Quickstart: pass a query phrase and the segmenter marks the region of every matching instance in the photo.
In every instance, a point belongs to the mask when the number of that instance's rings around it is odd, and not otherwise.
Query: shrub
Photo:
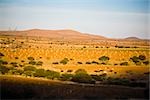
[[[31,60],[30,62],[29,60],[29,64],[34,65],[36,64],[36,61]]]
[[[27,76],[33,76],[33,71],[24,71],[24,74]]]
[[[37,69],[33,75],[36,77],[45,77],[46,75],[45,70],[43,69]]]
[[[122,66],[127,66],[128,64],[128,62],[123,62],[119,64]]]
[[[15,57],[15,59],[20,59],[17,57]]]
[[[8,72],[9,70],[6,66],[0,65],[0,74],[4,74]]]
[[[86,64],[91,64],[91,62],[86,62]]]
[[[148,61],[144,61],[143,64],[148,65],[150,62]]]
[[[43,64],[43,62],[41,61],[39,61],[35,64],[38,66],[42,66]]]
[[[95,75],[91,75],[92,78],[97,81],[103,81],[107,78],[105,76]]]
[[[4,54],[0,52],[0,57],[6,56]]]
[[[54,62],[51,64],[60,64],[58,62]]]
[[[35,67],[31,66],[26,66],[25,68],[24,66],[24,71],[35,71],[37,69]]]
[[[91,62],[94,64],[100,64],[98,62],[94,61]]]
[[[147,58],[143,55],[139,55],[139,59],[141,60],[145,60]]]
[[[9,64],[8,63],[7,61],[0,60],[0,64],[5,65]]]
[[[60,61],[60,63],[65,65],[66,64],[67,64],[69,60],[67,59],[69,58],[64,58],[64,59]]]
[[[74,70],[67,70],[67,72],[72,72]]]
[[[26,59],[30,60],[34,60],[34,58],[33,57],[29,57]]]
[[[135,63],[139,62],[139,57],[135,56],[131,57],[130,59]]]
[[[103,56],[98,59],[101,61],[108,61],[109,59],[109,57],[105,56]]]
[[[72,81],[82,83],[95,83],[95,79],[94,81],[91,76],[85,73],[77,73],[73,76]]]
[[[123,85],[125,85],[129,86],[130,85],[130,81],[128,79],[124,78],[112,78],[110,76],[107,80],[108,84]]]
[[[77,62],[78,64],[82,64],[82,62]]]
[[[81,73],[83,73],[87,74],[87,71],[84,69],[79,69],[75,71],[76,74]]]
[[[52,79],[57,78],[57,80],[60,76],[60,73],[55,71],[50,70],[46,70],[45,72],[45,76],[50,79]]]
[[[18,67],[17,62],[11,62],[10,64],[14,67]]]
[[[74,75],[70,74],[64,73],[66,74],[62,74],[60,78],[60,80],[64,81],[68,81],[72,80],[73,76]]]

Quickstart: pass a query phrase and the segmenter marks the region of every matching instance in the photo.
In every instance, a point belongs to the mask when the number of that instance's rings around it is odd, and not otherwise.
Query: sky
[[[149,0],[0,0],[0,30],[14,30],[41,29],[55,30],[60,29],[68,29],[75,30],[80,32],[100,35],[111,38],[119,38],[134,37],[150,39],[149,32],[150,34],[150,30],[148,27],[148,22],[150,18],[149,16],[150,14]]]

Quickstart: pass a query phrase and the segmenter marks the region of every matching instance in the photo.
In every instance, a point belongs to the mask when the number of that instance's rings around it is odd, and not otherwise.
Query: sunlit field
[[[28,81],[35,81],[39,80],[39,84],[49,85],[49,80],[54,84],[58,81],[60,88],[64,84],[79,84],[83,83],[85,85],[89,88],[90,84],[99,86],[100,85],[114,85],[131,87],[139,87],[143,89],[141,92],[142,94],[140,98],[147,98],[147,97],[144,91],[147,91],[147,87],[149,87],[148,82],[149,84],[150,60],[149,51],[150,49],[148,45],[142,46],[143,41],[139,42],[133,47],[134,42],[132,41],[129,42],[128,45],[123,45],[127,43],[123,41],[120,46],[119,42],[114,45],[114,42],[110,41],[105,45],[105,40],[103,44],[100,44],[96,41],[91,42],[81,41],[76,41],[67,40],[69,41],[59,40],[53,40],[46,38],[27,37],[1,36],[0,39],[0,69],[1,73],[0,77],[3,84],[15,84],[5,80],[13,80],[16,75],[16,84],[20,84],[20,81],[25,81],[28,85],[37,83],[28,83]],[[112,98],[124,98],[121,93],[121,96],[112,96]],[[97,96],[91,96],[91,98],[95,98],[97,99],[102,98]],[[125,98],[132,98],[132,96],[125,96]],[[52,94],[48,94],[48,98],[50,98]],[[66,94],[62,94],[64,98]],[[3,91],[3,96],[6,93]],[[85,90],[85,94],[88,90]],[[103,94],[103,95],[105,99],[105,94]],[[14,87],[9,86],[13,89]],[[36,98],[37,93],[34,97]],[[78,92],[80,89],[78,87]]]

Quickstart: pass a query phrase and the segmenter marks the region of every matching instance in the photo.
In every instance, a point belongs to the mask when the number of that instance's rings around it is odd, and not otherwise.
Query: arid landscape
[[[56,99],[60,98],[65,99],[69,98],[84,99],[106,99],[110,98],[115,99],[148,99],[149,87],[149,83],[150,49],[150,40],[146,39],[141,39],[134,37],[130,37],[119,39],[108,38],[103,36],[89,34],[87,33],[81,33],[77,31],[71,30],[49,30],[31,29],[33,30],[19,31],[0,31],[0,69],[1,73],[0,77],[1,83],[1,91],[3,100],[4,99],[16,98],[19,93],[23,94],[17,98],[28,98],[37,99],[37,98],[46,99],[51,98]],[[39,87],[39,91],[44,91],[40,97],[37,91],[37,87]],[[93,94],[89,95],[88,93],[93,91]],[[19,92],[11,92],[15,90]],[[75,91],[73,92],[68,92],[69,91]],[[35,86],[31,85],[35,84]],[[51,90],[53,87],[53,91]],[[84,93],[80,95],[80,93]]]

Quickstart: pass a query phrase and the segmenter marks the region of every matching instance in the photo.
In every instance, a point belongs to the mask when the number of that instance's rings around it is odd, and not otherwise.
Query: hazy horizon
[[[148,27],[149,15],[150,15],[149,8],[149,0],[41,0],[1,0],[0,3],[0,20],[1,24],[0,26],[0,30],[11,30],[18,29],[16,30],[38,29],[56,30],[65,29],[69,29],[77,31],[84,33],[87,33],[99,35],[111,38],[117,38],[136,37],[140,38],[149,39],[150,38],[148,35],[150,31]]]

